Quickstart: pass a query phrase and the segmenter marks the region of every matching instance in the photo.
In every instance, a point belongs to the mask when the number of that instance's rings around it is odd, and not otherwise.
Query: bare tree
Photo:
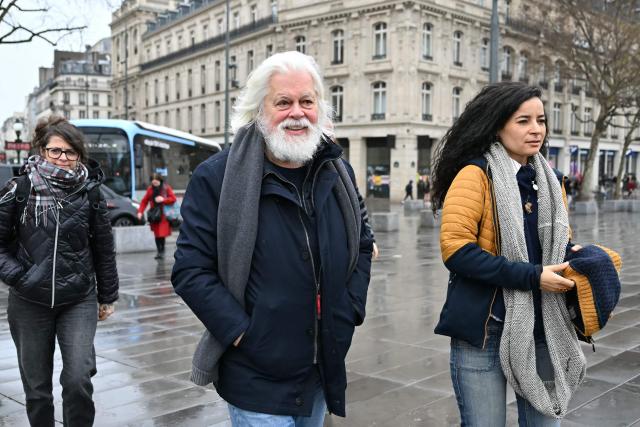
[[[555,0],[551,2],[533,2],[537,8],[533,14],[540,17],[537,22],[543,44],[564,60],[567,72],[574,76],[584,78],[594,98],[599,106],[599,112],[593,120],[594,124],[588,157],[583,173],[582,187],[578,200],[585,201],[594,199],[590,186],[594,172],[594,163],[598,153],[599,140],[618,111],[625,103],[627,94],[640,86],[640,26],[637,15],[637,0]]]
[[[16,0],[0,0],[0,44],[13,44],[28,43],[36,39],[40,39],[54,46],[64,37],[76,31],[86,29],[86,26],[60,25],[52,24],[40,26],[26,23],[32,20],[33,17],[40,16],[43,18],[50,12],[50,8],[45,3],[37,5],[37,7],[29,6],[22,6],[28,2]],[[35,2],[30,2],[31,6]]]
[[[616,199],[620,199],[622,194],[621,193],[625,162],[625,156],[631,144],[635,139],[633,135],[636,130],[640,127],[640,91],[633,105],[631,106],[634,113],[625,114],[623,115],[626,121],[626,123],[624,127],[625,135],[623,146],[621,152],[621,157],[616,176],[617,177],[614,198]]]

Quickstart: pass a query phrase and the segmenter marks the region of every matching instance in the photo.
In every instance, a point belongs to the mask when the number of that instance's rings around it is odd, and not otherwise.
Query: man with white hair
[[[346,370],[344,361],[356,325],[363,323],[372,256],[372,235],[362,218],[353,171],[341,157],[342,149],[332,141],[331,110],[324,100],[324,89],[318,68],[312,57],[296,52],[284,52],[269,57],[253,71],[234,109],[232,127],[235,134],[233,146],[201,163],[192,176],[182,206],[183,223],[178,237],[172,279],[175,290],[207,328],[194,354],[192,380],[199,385],[214,384],[220,396],[227,400],[232,426],[322,426],[326,411],[345,417]]]

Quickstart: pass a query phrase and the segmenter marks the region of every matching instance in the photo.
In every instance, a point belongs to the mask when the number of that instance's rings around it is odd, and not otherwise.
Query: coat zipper
[[[52,289],[51,304],[51,308],[53,308],[55,303],[55,297],[56,275],[57,251],[58,244],[59,226],[59,214],[61,207],[59,203],[56,208],[56,226],[54,244],[53,258],[52,277],[52,281],[51,285]]]
[[[493,187],[493,183],[489,169],[488,164],[485,172],[489,183],[492,207],[492,213],[494,225],[494,243],[496,247],[496,256],[500,254],[501,250],[500,239],[500,231],[498,222],[496,201]],[[482,349],[485,349],[488,336],[488,324],[491,317],[492,308],[496,298],[498,289],[497,290],[497,286],[493,294],[489,309],[489,312],[484,324],[484,335]]]
[[[300,210],[303,209],[307,213],[304,202],[304,198],[298,191],[294,184],[277,174],[273,174],[276,176],[294,189],[302,208],[298,207],[298,217],[302,226],[305,236],[308,251],[311,262],[315,288],[314,303],[314,349],[313,364],[318,364],[318,344],[317,346],[318,339],[319,321],[321,317],[321,305],[320,282],[319,282],[316,274],[314,257],[310,245],[308,231],[304,223]],[[308,177],[308,172],[303,184],[303,187]]]
[[[319,321],[321,318],[321,303],[320,284],[316,275],[315,264],[313,253],[311,250],[308,232],[303,220],[299,208],[298,211],[298,215],[305,234],[305,237],[311,263],[315,287],[315,300],[314,298],[315,306],[314,315],[315,319],[314,326],[314,351],[313,364],[317,363],[318,348],[317,344],[318,338]]]

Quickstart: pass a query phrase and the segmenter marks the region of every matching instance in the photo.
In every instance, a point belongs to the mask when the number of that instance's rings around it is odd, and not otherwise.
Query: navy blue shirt
[[[524,232],[527,248],[528,258],[530,263],[538,265],[542,264],[542,250],[537,228],[538,216],[538,204],[537,191],[533,187],[535,180],[535,170],[532,165],[528,164],[520,168],[516,175],[520,192],[523,220],[524,218]],[[544,331],[542,318],[541,297],[541,291],[539,286],[532,289],[534,301],[535,317],[534,336],[536,340],[544,340]],[[502,293],[502,289],[498,287],[498,292],[492,310],[492,315],[501,320],[505,320],[505,312],[504,299]],[[530,214],[525,208],[526,203],[530,203]]]

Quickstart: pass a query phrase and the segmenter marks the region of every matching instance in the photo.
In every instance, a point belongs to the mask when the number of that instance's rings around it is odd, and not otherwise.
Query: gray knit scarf
[[[526,399],[541,413],[558,418],[565,417],[570,398],[583,379],[586,371],[586,361],[581,349],[567,310],[564,294],[542,292],[542,311],[545,335],[554,372],[554,381],[543,382],[537,373],[534,335],[534,304],[532,292],[503,288],[506,314],[500,347],[500,355],[503,372],[516,393]],[[512,161],[501,143],[495,142],[485,154],[493,180],[500,234],[501,254],[511,261],[528,261],[527,249],[524,232],[523,213],[517,180],[513,172]],[[535,169],[538,188],[538,232],[542,248],[543,265],[563,263],[569,234],[568,214],[563,202],[562,191],[555,173],[541,154],[535,154],[530,161]]]
[[[218,265],[218,273],[222,281],[239,303],[244,307],[245,302],[244,298],[245,288],[250,274],[251,264],[257,234],[259,206],[263,174],[265,141],[253,123],[239,130],[230,149],[223,180],[218,210],[217,235]],[[347,233],[347,244],[350,256],[349,261],[349,274],[354,270],[358,257],[361,226],[359,201],[355,187],[341,159],[328,162],[326,166],[340,175],[332,191],[336,198],[342,213]],[[202,386],[217,382],[219,360],[225,349],[206,329],[193,355],[191,381]]]

